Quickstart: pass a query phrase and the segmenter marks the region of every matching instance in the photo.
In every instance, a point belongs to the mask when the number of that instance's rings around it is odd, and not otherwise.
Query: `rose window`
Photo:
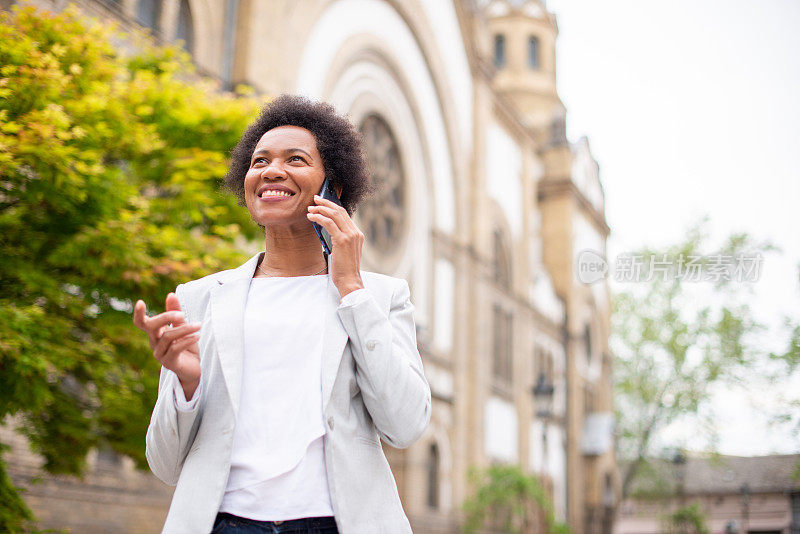
[[[405,213],[403,208],[405,199],[405,180],[398,146],[392,133],[385,121],[377,116],[369,115],[363,121],[359,129],[363,137],[366,155],[371,169],[371,178],[375,187],[375,193],[359,206],[358,213],[360,224],[371,246],[380,253],[392,252],[398,245],[405,227]]]

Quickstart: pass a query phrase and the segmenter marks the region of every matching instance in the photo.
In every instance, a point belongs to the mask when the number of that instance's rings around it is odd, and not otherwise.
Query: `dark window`
[[[506,55],[505,44],[506,46],[505,35],[499,34],[495,35],[494,42],[494,63],[496,67],[500,68],[505,66],[506,62]]]
[[[511,381],[512,365],[512,317],[511,312],[506,311],[499,304],[495,304],[493,312],[493,374],[497,381],[506,385],[510,385]]]
[[[181,0],[178,15],[176,38],[183,41],[183,46],[189,53],[193,53],[193,41],[194,37],[193,32],[193,24],[191,12],[188,0]]]
[[[534,352],[534,384],[536,384],[540,376],[544,376],[544,377],[548,383],[552,384],[554,380],[554,365],[553,356],[551,352],[545,349],[541,345],[536,345]]]
[[[540,52],[539,41],[538,37],[534,36],[530,36],[528,42],[528,64],[530,68],[535,69],[540,69],[540,60],[539,56]]]
[[[596,400],[594,391],[592,387],[587,384],[584,388],[584,413],[588,415],[588,414],[596,412]]]
[[[117,9],[117,10],[121,8],[121,0],[105,0],[103,3],[107,5],[113,9]],[[3,4],[1,3],[0,3],[1,6]]]
[[[439,508],[439,475],[440,463],[438,447],[434,442],[429,447],[428,470],[427,499],[428,506],[432,508]]]
[[[504,237],[500,229],[495,229],[493,236],[493,244],[494,276],[495,281],[504,288],[509,288],[511,276],[510,271],[510,263]]]
[[[790,495],[791,503],[791,514],[792,518],[791,525],[791,534],[800,534],[800,492],[795,492]]]
[[[591,363],[592,359],[592,349],[591,330],[588,324],[585,327],[584,339],[585,341],[585,355],[587,363]]]
[[[160,14],[160,8],[161,2],[154,0],[139,0],[136,10],[136,18],[138,23],[143,26],[155,30],[157,29],[158,21]]]

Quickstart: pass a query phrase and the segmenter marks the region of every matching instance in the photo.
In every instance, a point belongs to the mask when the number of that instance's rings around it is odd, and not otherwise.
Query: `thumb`
[[[174,292],[169,292],[166,298],[166,311],[182,311],[179,300],[177,296]],[[185,324],[185,316],[172,322],[173,326]]]

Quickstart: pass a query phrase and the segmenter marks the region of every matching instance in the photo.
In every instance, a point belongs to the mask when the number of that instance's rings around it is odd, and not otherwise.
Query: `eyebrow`
[[[289,148],[282,151],[286,154],[293,152],[300,152],[306,155],[309,159],[313,159],[311,155],[306,151],[300,148]],[[267,149],[261,148],[253,152],[253,157],[256,157],[257,155],[271,152]]]

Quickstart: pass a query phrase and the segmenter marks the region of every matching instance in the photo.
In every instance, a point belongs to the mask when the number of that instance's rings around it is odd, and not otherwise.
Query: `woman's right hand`
[[[176,295],[170,291],[166,298],[166,311],[151,317],[146,316],[146,306],[143,300],[137,300],[134,306],[133,315],[133,321],[135,326],[147,333],[154,357],[166,368],[174,372],[179,378],[187,400],[190,400],[199,384],[201,372],[198,342],[201,323],[195,323],[187,324]]]

